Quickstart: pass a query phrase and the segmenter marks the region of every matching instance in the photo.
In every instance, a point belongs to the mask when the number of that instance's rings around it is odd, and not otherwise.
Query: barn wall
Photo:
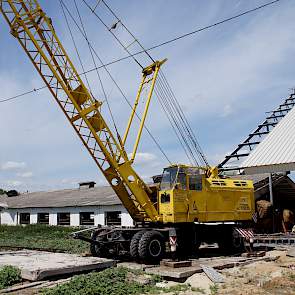
[[[131,217],[128,213],[126,209],[121,205],[112,205],[110,206],[94,206],[72,207],[50,208],[34,208],[12,209],[6,209],[0,213],[1,218],[0,219],[1,224],[6,225],[15,225],[19,224],[19,213],[30,213],[30,224],[37,224],[37,213],[49,213],[49,225],[57,225],[57,213],[70,213],[70,226],[80,226],[80,212],[94,212],[94,225],[105,225],[105,216],[106,212],[119,211],[121,212],[121,226],[133,226],[133,221]]]

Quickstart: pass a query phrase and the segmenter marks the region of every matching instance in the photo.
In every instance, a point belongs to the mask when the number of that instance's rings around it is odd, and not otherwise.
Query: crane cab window
[[[167,167],[169,168],[165,168],[163,174],[161,184],[161,190],[169,190],[174,188],[179,189],[186,190],[187,188],[187,176],[186,169],[181,167]]]
[[[178,169],[177,167],[168,167],[170,168],[165,168],[163,174],[161,184],[161,190],[167,190],[172,189],[175,183],[177,173]]]
[[[185,170],[183,168],[179,168],[177,176],[177,181],[175,182],[177,182],[176,186],[178,186],[175,188],[185,190],[187,189],[187,179],[186,175],[187,177]]]
[[[202,189],[202,175],[189,175],[189,190],[201,191]]]

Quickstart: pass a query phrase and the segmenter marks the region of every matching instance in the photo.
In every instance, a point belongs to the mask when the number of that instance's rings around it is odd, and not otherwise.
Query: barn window
[[[105,224],[110,226],[113,225],[121,225],[121,211],[111,211],[109,212],[105,212]]]
[[[37,223],[42,224],[49,224],[49,213],[38,213],[37,216]]]
[[[94,212],[80,212],[80,225],[94,225]]]
[[[61,213],[57,213],[57,224],[60,225],[70,225],[70,213],[68,212],[59,212]]]
[[[30,213],[20,213],[19,218],[19,224],[30,224]]]

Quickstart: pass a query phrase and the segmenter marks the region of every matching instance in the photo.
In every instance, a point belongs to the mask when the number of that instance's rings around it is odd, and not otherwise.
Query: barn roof
[[[245,174],[265,173],[269,173],[289,171],[295,171],[295,135],[294,131],[295,125],[295,108],[293,108],[276,126],[257,147],[241,165],[245,170]]]
[[[9,208],[38,208],[65,207],[98,206],[117,205],[121,204],[121,202],[114,192],[112,188],[108,186],[102,186],[98,187],[79,189],[69,189],[53,191],[48,191],[27,193],[14,197],[0,196],[0,203],[7,203]]]

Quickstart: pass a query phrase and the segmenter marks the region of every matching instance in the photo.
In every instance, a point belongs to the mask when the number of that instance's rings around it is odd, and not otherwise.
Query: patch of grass
[[[295,280],[295,273],[293,272],[287,272],[287,275],[290,280]]]
[[[192,287],[191,289],[193,292],[202,293],[200,294],[205,294],[206,293],[204,289],[202,288],[197,287],[196,289],[196,287]]]
[[[218,291],[218,286],[215,284],[210,286],[210,290],[211,294],[210,292],[211,295],[216,295]]]
[[[49,249],[53,250],[66,252],[71,253],[81,253],[85,252],[89,250],[89,244],[85,242],[71,238],[69,234],[78,229],[77,228],[69,227],[65,227],[42,225],[11,226],[1,225],[0,228],[0,247],[15,247],[32,248]]]
[[[161,294],[171,293],[177,295],[181,292],[192,290],[190,285],[186,284],[181,284],[169,287],[157,287],[156,283],[163,280],[161,277],[154,275],[150,275],[151,278],[149,284],[144,284],[140,283],[135,280],[130,280],[130,273],[136,274],[138,276],[147,274],[140,270],[131,270],[121,267],[119,268],[111,268],[98,272],[93,272],[88,274],[76,275],[67,283],[51,288],[41,290],[41,294],[46,295],[69,295],[73,294],[78,295],[124,295]],[[203,294],[204,294],[204,290],[196,288],[196,290]]]
[[[172,292],[174,295],[178,295],[180,292],[184,292],[191,289],[190,285],[186,284],[180,284],[178,285],[173,286],[166,288],[163,289],[163,290],[168,293],[168,292]]]
[[[3,289],[11,286],[17,283],[21,282],[22,278],[21,277],[21,273],[19,269],[15,267],[7,265],[1,268],[0,269],[0,289]]]
[[[92,295],[96,294],[103,295],[123,295],[127,294],[134,295],[141,294],[154,293],[158,292],[163,289],[155,286],[157,278],[151,280],[150,284],[143,285],[137,282],[133,281],[129,281],[127,278],[128,270],[124,268],[110,268],[100,272],[94,272],[89,274],[81,275],[74,276],[69,282],[49,289],[44,289],[40,292],[45,295],[73,294],[78,295]]]

